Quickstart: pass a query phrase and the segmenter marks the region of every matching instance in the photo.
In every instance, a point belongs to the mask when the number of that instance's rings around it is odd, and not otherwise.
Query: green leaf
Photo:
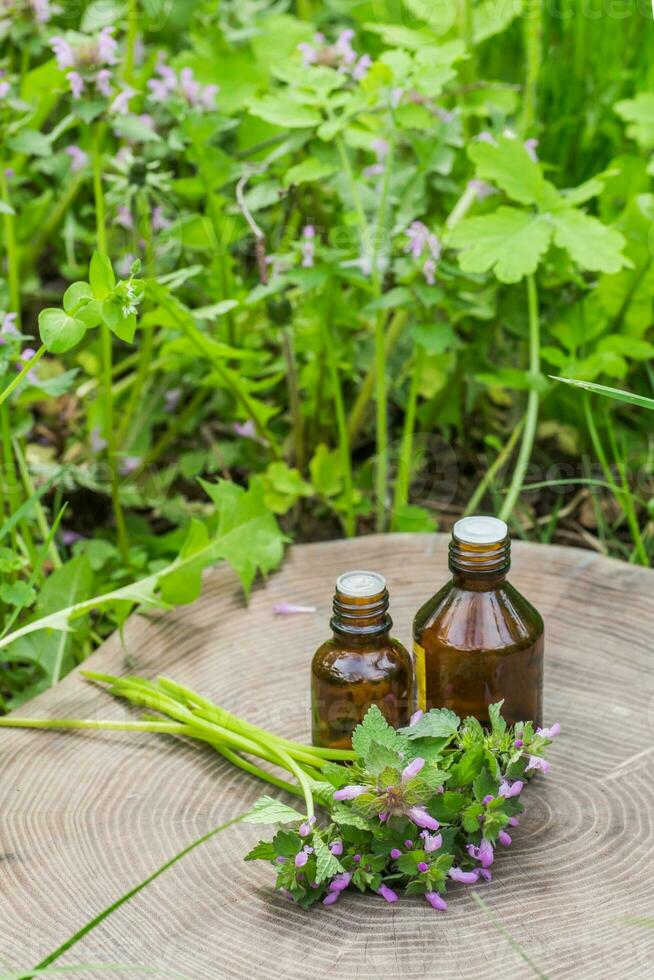
[[[370,745],[365,758],[366,760],[366,768],[375,775],[379,775],[387,769],[392,769],[398,771],[401,767],[402,761],[399,753],[395,750],[385,745],[374,742]]]
[[[307,497],[313,495],[313,489],[310,484],[303,480],[298,469],[289,467],[285,461],[275,461],[270,463],[261,478],[264,490],[264,499],[267,505],[274,513],[283,514],[296,504],[300,497]]]
[[[464,830],[468,833],[473,834],[479,831],[481,827],[481,822],[480,817],[485,816],[485,808],[480,802],[474,802],[465,808],[462,815],[462,823]]]
[[[96,251],[94,251],[90,264],[89,273],[89,281],[94,297],[99,300],[105,300],[116,284],[116,280],[110,260],[105,256]]]
[[[316,882],[319,884],[344,870],[341,864],[338,860],[331,852],[323,840],[317,834],[312,837],[312,843],[316,860]]]
[[[132,142],[161,142],[161,137],[158,133],[136,116],[131,115],[114,115],[112,123],[112,127],[115,132]]]
[[[498,280],[505,283],[514,283],[535,272],[550,244],[553,230],[543,217],[503,206],[492,214],[464,219],[454,230],[450,238],[450,245],[463,250],[459,260],[463,272],[478,273],[493,271]]]
[[[276,850],[272,842],[265,841],[261,841],[254,846],[254,848],[245,855],[244,861],[263,860],[272,861],[276,856]]]
[[[398,734],[388,723],[377,705],[371,705],[362,721],[354,730],[352,737],[352,746],[354,751],[365,761],[373,745],[377,744],[392,749],[397,749],[400,743]]]
[[[295,809],[286,805],[282,802],[269,796],[264,796],[255,802],[251,809],[244,818],[244,822],[259,824],[279,823],[281,824],[304,820],[304,815]]]
[[[91,288],[88,283],[80,281],[71,284],[66,290],[63,297],[62,305],[66,313],[72,316],[76,314],[78,307],[93,299],[93,294]]]
[[[348,809],[339,807],[335,807],[331,814],[332,819],[336,824],[347,826],[366,831],[370,830],[370,824],[368,820]]]
[[[36,130],[24,129],[8,140],[8,145],[14,152],[33,156],[46,157],[52,155],[52,150],[51,139]]]
[[[539,164],[531,158],[521,139],[499,136],[496,144],[480,141],[469,143],[468,154],[476,166],[477,176],[494,184],[506,193],[511,199],[524,204],[535,204],[543,197],[545,182]]]
[[[634,99],[618,102],[614,108],[619,117],[627,123],[626,132],[629,137],[633,139],[644,149],[654,149],[654,92],[641,92]]]
[[[476,746],[466,751],[458,763],[451,767],[449,785],[453,788],[457,788],[466,786],[474,781],[479,774],[485,762],[485,752],[483,746]]]
[[[466,804],[466,798],[463,794],[446,790],[443,794],[438,795],[430,804],[430,811],[435,818],[442,822],[453,822],[464,808]]]
[[[0,586],[0,599],[9,605],[22,608],[28,607],[32,605],[36,598],[36,592],[26,582],[18,580],[12,583],[6,582]]]
[[[283,179],[284,186],[298,185],[325,179],[337,172],[337,168],[334,164],[328,163],[311,157],[288,169]]]
[[[551,216],[554,227],[554,241],[557,246],[566,250],[574,261],[583,269],[608,273],[616,273],[622,268],[631,264],[623,253],[625,239],[620,232],[603,224],[600,220],[581,211],[571,208],[554,211]]]
[[[317,493],[326,498],[333,497],[340,493],[343,484],[341,460],[337,450],[331,451],[323,444],[319,444],[310,463],[310,471],[311,481]]]
[[[495,734],[502,735],[506,731],[507,725],[501,713],[504,701],[502,701],[491,704],[488,709],[490,719],[493,733]]]
[[[292,128],[305,128],[317,126],[323,121],[323,117],[316,109],[299,104],[286,95],[266,95],[260,98],[251,100],[248,107],[250,113],[270,123],[287,129]]]
[[[402,730],[410,739],[423,738],[449,738],[457,731],[460,724],[460,718],[451,709],[432,709],[423,715],[415,725]]]
[[[477,801],[480,802],[489,795],[496,797],[499,789],[499,783],[485,765],[481,772],[476,778],[473,783],[473,790]]]
[[[174,570],[160,579],[161,594],[164,601],[177,605],[192,603],[197,599],[201,592],[202,572],[206,564],[204,556],[200,555],[196,564],[191,563],[179,570]],[[200,521],[193,519],[190,525],[183,545],[179,555],[179,559],[185,559],[205,550],[210,540],[206,526]]]
[[[53,308],[46,308],[39,313],[38,320],[40,337],[47,350],[51,353],[60,354],[72,349],[85,336],[87,328],[85,323],[79,318],[70,316],[61,309]]]
[[[561,377],[551,376],[553,380],[562,382],[569,385],[622,402],[650,410],[654,410],[654,399],[626,391],[589,382],[566,378]]]

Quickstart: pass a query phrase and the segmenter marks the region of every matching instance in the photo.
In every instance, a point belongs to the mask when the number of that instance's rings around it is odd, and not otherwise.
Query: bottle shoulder
[[[364,645],[333,639],[328,640],[318,648],[312,659],[312,673],[316,676],[328,677],[333,680],[348,681],[382,679],[394,674],[411,671],[412,663],[410,654],[399,640],[388,637],[377,644]]]
[[[496,589],[484,591],[465,590],[450,582],[418,610],[414,622],[414,639],[424,646],[431,643],[460,650],[491,650],[524,648],[534,643],[543,635],[544,629],[542,618],[534,607],[511,583],[504,581]]]

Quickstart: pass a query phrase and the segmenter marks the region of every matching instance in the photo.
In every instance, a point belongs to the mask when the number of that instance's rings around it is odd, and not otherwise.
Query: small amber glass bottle
[[[462,717],[472,715],[485,724],[489,721],[488,704],[504,699],[503,715],[510,725],[522,720],[542,724],[542,703],[544,628],[540,614],[506,579],[510,564],[510,540],[506,523],[494,517],[467,517],[455,523],[449,550],[449,565],[453,578],[417,612],[414,622],[414,650],[418,706],[424,710],[434,707],[448,707]]]
[[[322,644],[314,655],[311,670],[312,698],[312,733],[315,746],[350,749],[352,731],[363,718],[371,705],[376,704],[392,726],[397,727],[407,724],[412,705],[413,689],[413,674],[410,654],[398,641],[390,637],[392,621],[388,612],[389,598],[384,577],[374,572],[356,570],[343,574],[337,579],[331,623],[333,638]]]

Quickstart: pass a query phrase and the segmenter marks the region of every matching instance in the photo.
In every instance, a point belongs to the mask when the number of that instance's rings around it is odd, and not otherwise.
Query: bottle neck
[[[489,591],[499,587],[505,580],[511,564],[510,552],[511,544],[508,536],[503,540],[489,544],[473,544],[459,540],[453,535],[449,547],[449,567],[452,573],[454,584],[458,587],[473,591]]]
[[[370,639],[377,639],[389,632],[392,626],[392,620],[388,612],[389,601],[388,592],[385,588],[383,591],[374,596],[358,597],[349,596],[336,591],[333,602],[333,615],[330,622],[331,627],[337,639],[346,637],[351,641],[363,643]]]

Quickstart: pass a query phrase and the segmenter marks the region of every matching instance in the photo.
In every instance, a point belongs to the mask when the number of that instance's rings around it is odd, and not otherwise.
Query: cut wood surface
[[[493,883],[448,889],[449,912],[437,913],[420,898],[403,898],[393,907],[375,896],[345,893],[337,906],[304,912],[273,892],[273,871],[263,863],[243,863],[243,854],[270,829],[237,823],[191,853],[95,928],[57,962],[58,967],[92,963],[73,974],[82,978],[120,978],[136,966],[191,980],[249,978],[457,978],[475,980],[542,975],[558,980],[652,977],[654,930],[632,920],[654,916],[653,669],[654,573],[580,550],[516,542],[511,580],[542,611],[546,626],[545,721],[562,723],[563,733],[550,748],[551,772],[532,781],[523,797],[527,810],[510,848],[497,856]],[[36,964],[88,921],[196,838],[247,809],[268,787],[224,761],[210,748],[155,734],[43,732],[2,729],[0,739],[0,970],[24,970]],[[334,579],[347,568],[373,568],[387,575],[396,636],[409,644],[411,619],[418,606],[447,579],[444,535],[389,535],[291,548],[282,570],[256,589],[247,608],[234,575],[225,566],[208,573],[202,598],[191,607],[129,620],[124,649],[116,635],[86,662],[89,669],[111,673],[169,674],[253,722],[297,739],[310,739],[309,668],[312,652],[327,635]],[[135,712],[74,674],[17,712],[23,717],[135,718]],[[316,606],[315,614],[275,618],[272,604],[283,601]],[[518,944],[536,966],[529,967],[514,944]],[[474,902],[473,891],[485,901],[487,911]]]

